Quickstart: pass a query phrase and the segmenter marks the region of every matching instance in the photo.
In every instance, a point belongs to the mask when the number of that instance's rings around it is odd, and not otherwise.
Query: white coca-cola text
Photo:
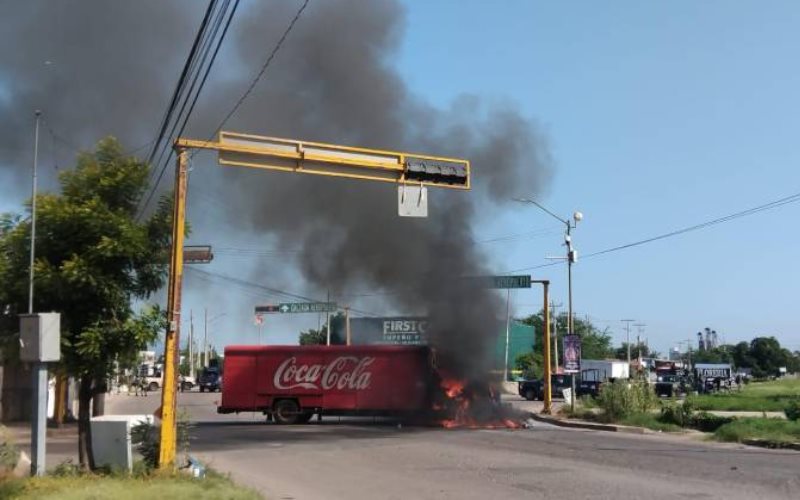
[[[296,357],[287,358],[278,367],[272,380],[276,389],[292,389],[296,388],[315,389],[339,389],[360,390],[367,389],[371,382],[371,373],[367,368],[375,361],[374,357],[341,356],[326,364],[298,364]]]

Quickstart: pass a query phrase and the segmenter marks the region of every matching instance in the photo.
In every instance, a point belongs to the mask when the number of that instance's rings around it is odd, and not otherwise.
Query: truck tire
[[[160,385],[156,382],[151,382],[148,387],[148,390],[152,392],[158,390],[159,386]]]
[[[525,392],[524,396],[526,400],[531,401],[535,400],[536,398],[536,394],[534,390],[532,389],[527,389]]]
[[[300,421],[301,415],[300,408],[295,400],[287,399],[283,399],[276,402],[273,407],[273,417],[276,423],[286,425],[296,424]]]

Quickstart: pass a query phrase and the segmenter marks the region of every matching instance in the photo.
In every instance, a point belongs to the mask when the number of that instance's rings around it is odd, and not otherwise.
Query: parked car
[[[207,368],[199,375],[198,384],[201,392],[210,391],[208,392],[221,391],[222,389],[222,375],[217,369]]]
[[[193,389],[197,385],[197,381],[195,377],[190,376],[186,375],[180,376],[180,387],[182,391],[189,391]]]
[[[525,380],[518,382],[518,394],[528,400],[544,400],[544,379],[536,379],[534,380]],[[551,377],[551,391],[552,397],[557,398],[563,397],[563,390],[571,388],[573,375],[569,374],[553,374]],[[595,380],[583,380],[581,376],[576,379],[576,391],[578,397],[589,395],[595,397],[599,395],[600,389],[602,382]]]

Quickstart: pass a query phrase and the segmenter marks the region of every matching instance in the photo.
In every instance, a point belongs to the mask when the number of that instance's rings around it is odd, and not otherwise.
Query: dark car
[[[201,392],[210,391],[208,392],[221,391],[222,387],[222,375],[217,369],[205,369],[200,375],[198,379],[198,385]]]
[[[543,379],[532,380],[520,381],[518,384],[518,394],[528,400],[544,400],[544,383]],[[551,385],[552,397],[563,397],[562,390],[571,388],[573,375],[569,374],[557,374],[551,376]],[[576,380],[576,392],[579,397],[586,395],[595,397],[599,395],[601,383],[597,381],[581,380],[579,376]]]
[[[535,380],[527,380],[518,382],[518,394],[528,400],[544,400],[544,379],[537,379]],[[551,392],[553,397],[562,397],[562,389],[571,388],[572,380],[572,375],[551,375]]]

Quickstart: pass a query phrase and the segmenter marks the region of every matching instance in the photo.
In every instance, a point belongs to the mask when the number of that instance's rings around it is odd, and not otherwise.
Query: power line
[[[270,53],[259,72],[242,95],[216,128],[205,142],[210,143],[217,134],[247,98],[253,90],[268,68],[283,45],[283,44],[308,5],[310,0],[305,0]],[[194,156],[198,150],[196,148],[191,155]]]
[[[760,205],[680,229],[652,237],[612,247],[585,255],[581,258],[586,259],[646,244],[686,233],[703,229],[734,220],[743,217],[756,214],[760,212],[777,208],[784,205],[800,201],[800,193],[796,193],[791,195]],[[503,272],[500,274],[509,274],[517,272],[533,270],[560,264],[561,262],[555,261],[553,262],[520,268]]]
[[[642,245],[693,231],[699,230],[743,217],[755,214],[766,210],[770,210],[791,203],[800,201],[800,193],[796,193],[768,203],[737,212],[701,223],[652,237],[630,243],[613,247],[603,250],[585,255],[584,259]]]
[[[175,121],[170,132],[169,138],[174,137],[174,133],[187,103],[193,99],[188,111],[184,116],[183,121],[178,132],[178,137],[182,134],[193,111],[216,59],[221,46],[225,38],[234,15],[239,4],[239,0],[235,0],[234,6],[228,15],[228,8],[230,0],[226,0],[219,10],[206,43],[203,47],[199,62],[191,84]],[[157,178],[140,210],[139,216],[141,216],[154,195],[170,161],[173,151],[168,142],[164,145],[168,151],[166,158]],[[204,65],[205,69],[202,78],[193,98],[190,97]],[[215,38],[216,38],[216,45],[207,66],[205,61]],[[217,32],[227,14],[227,20],[221,35],[217,38]],[[159,159],[163,156],[164,148]]]
[[[158,150],[158,146],[163,138],[174,111],[185,86],[186,79],[195,59],[195,56],[206,31],[206,27],[216,3],[216,0],[210,0],[203,19],[200,26],[175,88],[169,105],[162,119],[161,125],[155,141],[154,146],[148,158],[147,163],[151,164]]]
[[[216,278],[245,287],[253,289],[263,290],[269,292],[274,296],[295,300],[301,300],[311,302],[324,302],[324,300],[309,297],[292,292],[273,288],[238,278],[208,271],[206,271],[192,267],[186,268],[192,272],[201,275]],[[363,316],[379,316],[377,315],[357,308],[349,307],[350,311]]]

